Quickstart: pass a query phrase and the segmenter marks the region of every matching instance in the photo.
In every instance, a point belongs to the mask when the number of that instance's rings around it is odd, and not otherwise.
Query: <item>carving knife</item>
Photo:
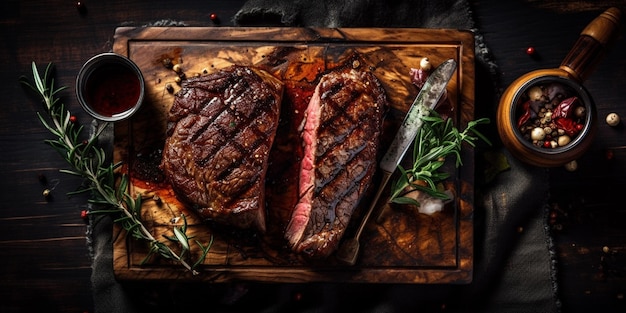
[[[445,92],[448,83],[456,69],[457,63],[453,59],[449,59],[438,66],[429,76],[414,101],[406,115],[390,146],[383,157],[379,164],[383,176],[370,206],[353,238],[347,239],[342,244],[337,252],[336,256],[339,261],[349,265],[355,265],[359,250],[359,238],[381,195],[391,176],[396,169],[414,140],[423,123],[422,117],[429,115],[431,109],[433,109]]]

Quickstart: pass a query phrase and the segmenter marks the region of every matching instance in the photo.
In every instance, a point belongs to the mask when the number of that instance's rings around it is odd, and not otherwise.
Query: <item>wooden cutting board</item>
[[[286,251],[273,231],[264,236],[248,232],[236,231],[204,223],[179,202],[157,168],[165,136],[166,116],[179,86],[176,82],[177,73],[165,65],[169,62],[179,64],[186,76],[203,75],[234,64],[258,66],[269,71],[286,82],[305,82],[313,86],[318,74],[335,66],[350,55],[359,54],[359,64],[374,73],[383,84],[390,103],[383,130],[381,151],[385,150],[418,91],[411,83],[409,75],[410,68],[418,68],[422,57],[428,57],[434,66],[450,58],[457,60],[458,68],[447,88],[448,106],[446,111],[460,128],[474,118],[474,38],[472,32],[455,30],[411,29],[357,29],[278,28],[162,27],[132,28],[121,27],[115,31],[114,52],[127,56],[139,65],[146,82],[146,99],[142,108],[132,119],[115,125],[114,160],[124,163],[123,170],[131,176],[130,193],[134,196],[140,194],[145,199],[141,213],[146,225],[156,238],[173,235],[172,227],[181,225],[180,215],[185,213],[189,227],[188,233],[201,242],[207,243],[213,235],[214,243],[197,276],[193,276],[179,265],[153,258],[142,264],[149,248],[143,243],[127,239],[116,228],[114,240],[114,268],[117,278],[123,280],[179,280],[220,282],[235,281],[299,282],[444,283],[468,283],[472,281],[473,249],[474,150],[465,145],[462,155],[464,165],[459,169],[449,166],[452,176],[445,184],[457,196],[441,212],[426,216],[406,207],[390,207],[380,223],[371,222],[361,237],[361,254],[356,266],[341,265],[332,257],[323,261],[310,261]],[[352,236],[371,195],[367,194],[361,201],[346,232],[346,236]],[[280,186],[267,184],[269,210],[281,201]],[[277,175],[267,181],[280,179],[285,186],[294,184],[295,177],[270,169],[268,175]],[[284,116],[287,124],[296,124],[298,114]],[[194,246],[192,253],[196,256],[200,251]]]

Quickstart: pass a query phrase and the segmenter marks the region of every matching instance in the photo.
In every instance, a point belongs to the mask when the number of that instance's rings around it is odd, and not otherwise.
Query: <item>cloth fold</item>
[[[462,29],[474,31],[476,41],[476,88],[477,117],[489,116],[492,121],[489,129],[483,131],[496,143],[493,148],[483,147],[477,150],[476,169],[474,281],[467,285],[348,284],[278,284],[256,283],[226,284],[195,284],[171,282],[132,283],[116,281],[112,270],[112,239],[110,219],[92,220],[88,237],[94,261],[92,279],[96,312],[155,312],[196,309],[199,299],[204,307],[214,312],[406,312],[424,311],[471,312],[559,312],[554,253],[547,220],[549,189],[546,170],[528,166],[511,157],[498,141],[495,129],[495,113],[499,90],[497,65],[491,57],[489,50],[474,23],[471,8],[467,0],[444,0],[432,1],[410,0],[351,0],[343,1],[321,0],[249,0],[234,17],[233,24],[240,26],[382,27],[409,27]],[[493,180],[485,181],[483,171],[491,165],[479,154],[487,149],[508,159],[510,169],[497,175]],[[101,138],[104,144],[112,144],[112,138]]]

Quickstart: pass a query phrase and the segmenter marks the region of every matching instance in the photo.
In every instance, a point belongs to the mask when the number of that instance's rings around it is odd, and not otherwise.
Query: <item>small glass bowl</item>
[[[126,57],[115,53],[103,53],[92,57],[81,67],[76,80],[76,94],[79,102],[85,111],[98,120],[113,122],[127,119],[139,110],[143,102],[145,93],[145,82],[141,71],[135,63]]]

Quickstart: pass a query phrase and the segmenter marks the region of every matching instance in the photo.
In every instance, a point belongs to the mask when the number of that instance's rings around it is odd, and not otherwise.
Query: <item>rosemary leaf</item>
[[[181,227],[181,231],[186,234],[187,230],[187,226],[188,226],[186,217],[184,216],[186,215],[182,215],[183,223],[183,225]]]
[[[190,248],[188,240],[186,236],[178,227],[174,227],[173,230],[174,233],[179,242],[183,248],[183,250],[190,250]]]
[[[437,184],[449,178],[450,174],[442,171],[446,159],[452,157],[456,167],[462,166],[461,149],[464,142],[474,147],[477,140],[481,140],[490,145],[490,141],[476,129],[480,125],[490,123],[489,118],[482,118],[468,123],[465,129],[461,131],[455,127],[451,119],[443,119],[436,111],[431,110],[430,114],[421,117],[423,123],[415,139],[413,151],[413,166],[405,170],[400,164],[398,168],[401,174],[399,178],[392,186],[391,201],[395,203],[420,205],[416,201],[402,195],[414,190],[419,190],[425,192],[434,197],[442,199],[448,199],[449,195],[437,189]],[[425,186],[419,182],[425,182]]]
[[[115,171],[122,163],[107,164],[105,150],[96,146],[98,138],[107,127],[108,123],[101,123],[97,128],[94,134],[84,143],[80,139],[84,127],[75,125],[72,121],[71,114],[60,101],[58,94],[67,87],[56,87],[52,75],[52,63],[48,64],[42,77],[38,70],[36,64],[32,61],[32,83],[24,77],[20,78],[21,83],[38,94],[42,101],[47,117],[37,112],[37,116],[44,128],[48,130],[55,138],[44,141],[60,153],[72,169],[61,169],[63,173],[82,177],[87,181],[88,186],[70,194],[89,192],[91,196],[87,201],[101,208],[91,210],[88,214],[107,214],[112,216],[114,223],[119,224],[126,232],[126,236],[146,241],[150,247],[148,253],[141,263],[143,264],[157,254],[166,259],[174,260],[195,275],[199,273],[194,269],[204,261],[213,240],[205,247],[200,244],[203,251],[192,267],[182,257],[189,249],[189,238],[186,234],[186,221],[183,229],[173,228],[173,232],[182,245],[182,251],[179,255],[167,245],[157,240],[143,224],[141,218],[141,212],[142,198],[140,193],[134,198],[127,193],[129,182],[127,175],[118,176]]]
[[[421,203],[412,198],[408,197],[397,197],[392,200],[392,202],[397,204],[412,205],[419,206],[420,204]]]
[[[129,180],[125,177],[127,176],[123,176],[120,180],[119,185],[116,192],[116,196],[117,198],[121,198],[128,187],[128,184]]]
[[[205,259],[209,252],[214,240],[213,236],[211,236],[210,241],[207,245],[206,247],[202,245],[202,243],[197,240],[194,240],[195,243],[199,246],[202,251],[202,255],[201,256],[192,266],[192,268],[195,268],[200,265],[203,260]]]

